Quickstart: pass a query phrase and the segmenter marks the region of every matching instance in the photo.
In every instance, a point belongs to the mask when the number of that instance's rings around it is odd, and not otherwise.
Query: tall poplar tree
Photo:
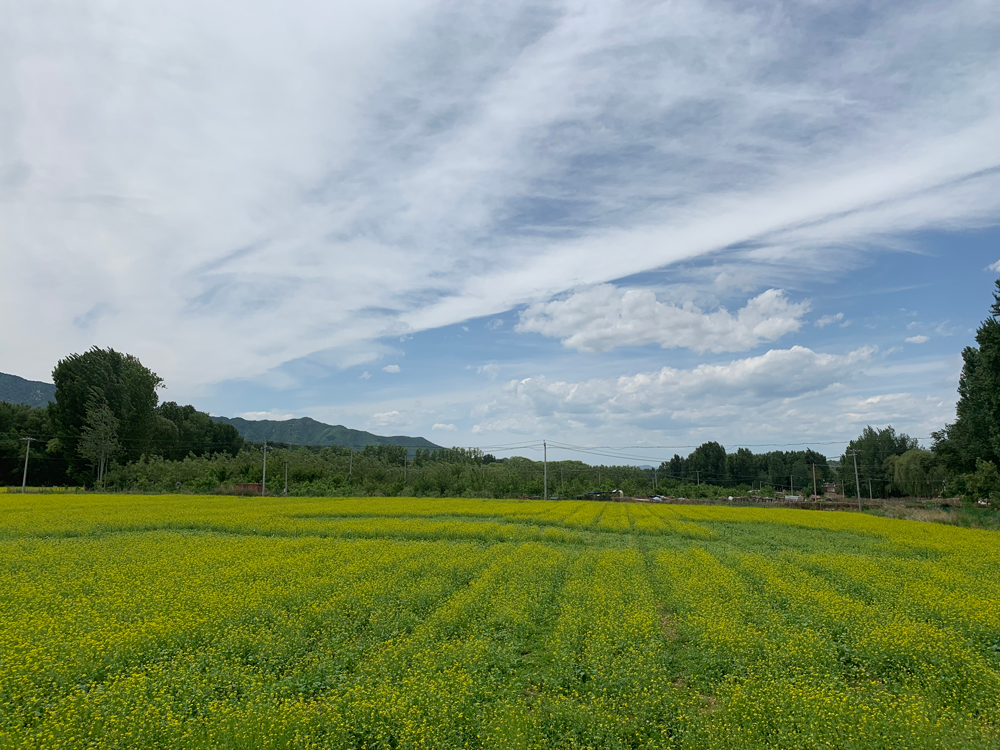
[[[989,461],[1000,467],[1000,279],[997,279],[990,314],[978,328],[976,336],[977,346],[968,346],[963,352],[964,364],[959,383],[956,421],[935,434],[934,451],[941,456],[949,470],[958,473],[972,472],[976,469],[977,459]]]

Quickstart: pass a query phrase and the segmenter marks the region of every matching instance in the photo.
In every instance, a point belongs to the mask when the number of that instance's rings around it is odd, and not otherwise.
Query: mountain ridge
[[[0,400],[12,404],[21,404],[36,407],[43,407],[48,403],[55,400],[55,385],[50,383],[28,380],[19,376],[4,373],[0,373]]]
[[[396,445],[408,448],[411,453],[419,448],[434,450],[442,447],[424,438],[401,435],[381,436],[366,431],[352,429],[342,425],[330,425],[307,417],[285,420],[248,420],[238,417],[231,418],[212,416],[213,421],[233,425],[244,439],[254,442],[261,442],[265,440],[290,444],[329,447],[334,446],[349,447],[361,450],[367,445]],[[34,407],[42,407],[55,400],[55,384],[29,380],[15,375],[0,373],[0,401]]]
[[[437,449],[441,447],[424,438],[400,435],[394,436],[381,436],[365,431],[348,428],[342,425],[330,425],[307,417],[285,420],[248,420],[238,417],[232,418],[212,416],[213,421],[229,424],[236,428],[244,439],[254,442],[271,441],[291,444],[329,447],[334,446],[348,447],[360,450],[367,445],[396,445],[414,450],[418,448]]]

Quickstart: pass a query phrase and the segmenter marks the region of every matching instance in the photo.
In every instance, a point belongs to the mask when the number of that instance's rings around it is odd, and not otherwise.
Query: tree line
[[[1000,500],[1000,279],[989,314],[977,330],[976,345],[965,348],[955,422],[934,433],[931,449],[921,449],[914,438],[889,428],[866,427],[835,463],[814,450],[754,452],[744,447],[730,453],[716,441],[706,442],[685,457],[675,455],[655,468],[628,466],[593,466],[577,461],[548,462],[548,495],[566,497],[618,490],[627,495],[671,494],[698,497],[750,493],[821,493],[824,485],[833,482],[844,495],[865,497],[958,495]],[[0,483],[19,484],[28,436],[37,440],[32,449],[30,484],[43,486],[72,484],[121,490],[210,491],[263,480],[264,446],[244,441],[234,427],[216,422],[195,408],[157,400],[163,381],[131,355],[95,347],[84,353],[67,356],[54,367],[55,401],[42,409],[0,402]],[[439,496],[540,496],[545,492],[543,463],[520,457],[498,459],[475,448],[418,449],[411,458],[404,446],[368,445],[363,450],[277,445],[270,450],[267,490],[291,494],[349,494]]]

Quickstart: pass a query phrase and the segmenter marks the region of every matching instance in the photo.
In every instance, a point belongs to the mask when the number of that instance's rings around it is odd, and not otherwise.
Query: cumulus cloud
[[[781,290],[771,289],[749,300],[743,308],[732,314],[723,308],[712,312],[706,312],[690,303],[681,306],[660,302],[652,291],[644,289],[621,290],[606,284],[574,293],[565,299],[532,305],[522,312],[515,331],[534,332],[561,339],[564,346],[584,351],[607,351],[620,346],[656,343],[664,348],[685,347],[698,352],[744,351],[800,329],[803,315],[810,309],[807,302],[794,303],[789,301]]]
[[[401,370],[400,366],[395,364],[391,364],[382,368],[384,372],[389,373],[399,373]]]
[[[432,430],[437,431],[454,431],[457,429],[455,424],[449,423],[436,423],[432,426]]]
[[[988,265],[988,270],[1000,273],[1000,260],[997,261],[989,266]]]
[[[504,323],[503,319],[499,318],[494,318],[487,322],[486,327],[489,330],[493,331],[497,330],[502,327]]]
[[[929,339],[929,337],[925,335],[914,335],[916,336],[907,337],[905,340],[906,343],[915,344],[921,344],[926,343]]]
[[[816,320],[814,324],[816,327],[823,328],[834,323],[837,323],[843,320],[844,314],[841,312],[834,315],[825,315]]]
[[[372,377],[370,373],[368,371],[364,371],[360,376],[360,379],[364,380],[368,380]]]
[[[472,415],[479,418],[477,432],[498,431],[516,431],[516,426],[537,425],[540,419],[564,420],[576,419],[593,424],[642,423],[657,419],[664,428],[674,421],[706,420],[721,417],[745,419],[745,411],[766,404],[785,404],[805,396],[830,391],[854,379],[859,365],[869,362],[876,351],[875,347],[864,347],[843,355],[820,353],[804,347],[796,346],[789,349],[771,350],[759,356],[736,360],[725,364],[705,364],[689,369],[663,368],[659,370],[611,379],[596,379],[578,382],[554,381],[541,377],[511,381],[497,399],[479,405]]]

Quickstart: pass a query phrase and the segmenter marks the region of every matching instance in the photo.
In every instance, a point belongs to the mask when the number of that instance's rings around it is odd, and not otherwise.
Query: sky
[[[161,396],[219,415],[279,419],[304,416],[382,434],[421,435],[437,443],[535,456],[543,439],[556,444],[549,457],[650,463],[714,439],[726,446],[812,447],[833,457],[866,425],[892,426],[924,441],[953,417],[962,352],[988,311],[1000,266],[1000,6],[984,1],[886,3],[460,2],[377,0],[357,5],[290,0],[280,2],[0,0],[0,316],[0,371],[46,381],[59,358],[97,345],[133,353],[168,384]]]

